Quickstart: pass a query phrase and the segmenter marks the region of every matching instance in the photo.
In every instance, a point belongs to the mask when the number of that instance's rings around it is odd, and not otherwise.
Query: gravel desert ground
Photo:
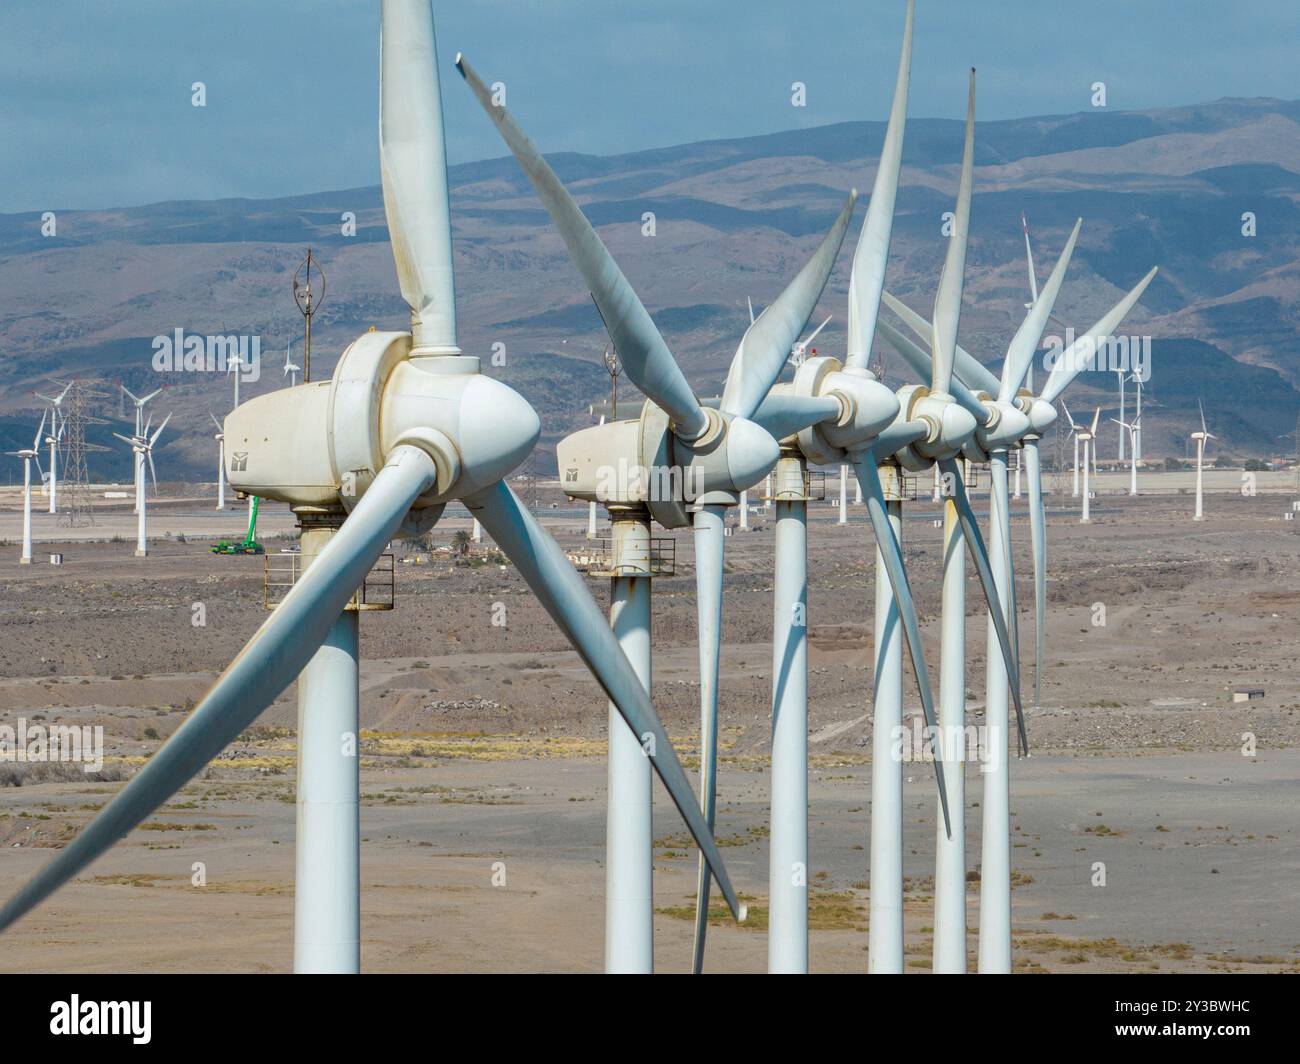
[[[1092,523],[1082,526],[1066,480],[1049,499],[1048,648],[1041,705],[1027,711],[1032,756],[1012,766],[1015,967],[1024,970],[1300,971],[1300,919],[1294,887],[1300,867],[1300,674],[1293,658],[1300,594],[1291,481],[1261,474],[1259,495],[1242,496],[1239,472],[1216,471],[1201,524],[1178,474],[1150,476],[1136,500],[1118,493],[1124,477],[1102,475]],[[396,545],[397,609],[362,617],[363,969],[371,971],[597,971],[601,968],[606,708],[599,690],[513,570],[478,554],[471,566]],[[76,539],[38,515],[36,565],[18,567],[12,494],[4,496],[0,533],[10,538],[0,583],[0,713],[5,721],[103,725],[106,757],[102,776],[0,762],[0,845],[0,894],[9,894],[51,856],[171,732],[263,618],[261,558],[212,556],[205,538],[242,531],[242,508],[218,516],[196,495],[151,508],[152,556],[134,559],[130,514],[105,512]],[[296,709],[292,687],[246,734],[151,820],[7,934],[2,971],[287,971],[291,963]],[[841,527],[831,504],[813,504],[810,530],[812,970],[865,971],[870,793],[872,539],[861,508]],[[771,638],[771,528],[757,511],[752,531],[729,538],[721,709],[723,751],[717,836],[752,917],[742,928],[717,914],[708,961],[713,970],[762,971],[765,961],[766,820]],[[656,580],[654,702],[691,770],[698,741],[698,691],[691,536],[676,534],[676,575]],[[688,968],[696,854],[664,793],[656,787],[656,948],[661,971]],[[906,783],[908,968],[929,968],[935,804],[931,765],[917,761]],[[906,506],[905,548],[932,662],[937,667],[940,543],[936,506],[924,498]],[[1032,607],[1027,522],[1014,502],[1025,699],[1033,701]],[[968,590],[968,718],[982,722],[985,625],[973,573]],[[978,927],[979,768],[971,764],[967,781],[971,932]],[[565,508],[554,488],[541,493],[544,520],[567,548],[583,544],[586,512]],[[271,507],[261,527],[273,552],[292,542],[289,513]],[[432,536],[442,546],[468,521],[455,507]],[[1235,687],[1263,688],[1263,698],[1233,702]]]

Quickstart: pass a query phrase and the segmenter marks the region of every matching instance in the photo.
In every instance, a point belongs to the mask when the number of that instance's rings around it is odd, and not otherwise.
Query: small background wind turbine
[[[1096,434],[1100,416],[1100,407],[1098,407],[1089,427],[1077,434],[1078,438],[1083,444],[1083,466],[1081,523],[1086,523],[1090,521],[1090,498],[1089,475],[1091,467],[1089,459],[1091,453],[1095,462]]]
[[[49,447],[48,495],[49,499],[48,512],[52,514],[57,512],[58,448],[61,443],[63,434],[63,422],[61,405],[72,386],[70,382],[54,397],[46,396],[40,393],[34,393],[51,404],[50,417],[50,430],[45,440]]]
[[[1137,442],[1140,421],[1140,417],[1129,423],[1114,418],[1110,419],[1118,424],[1127,432],[1129,437],[1130,473],[1130,496],[1138,495],[1137,476],[1138,453]]]
[[[1198,398],[1198,408],[1201,425],[1201,431],[1191,433],[1191,438],[1196,444],[1196,494],[1194,520],[1203,520],[1203,464],[1206,445],[1209,440],[1218,438],[1208,432],[1202,402]]]
[[[136,557],[146,557],[148,552],[147,537],[147,502],[143,471],[146,460],[154,483],[156,497],[158,492],[155,466],[152,457],[152,451],[172,415],[169,413],[157,429],[150,437],[148,423],[140,434],[129,437],[114,432],[114,436],[129,444],[134,452],[137,475],[137,491],[138,509]]]
[[[290,387],[296,386],[297,380],[297,374],[301,371],[301,367],[291,361],[291,350],[292,340],[290,339],[286,346],[286,357],[283,372],[283,376],[290,376]]]
[[[43,412],[41,422],[31,447],[6,453],[24,459],[23,526],[23,540],[20,564],[30,564],[32,559],[31,482],[31,465],[34,460],[40,475],[39,450],[42,442],[47,414]]]

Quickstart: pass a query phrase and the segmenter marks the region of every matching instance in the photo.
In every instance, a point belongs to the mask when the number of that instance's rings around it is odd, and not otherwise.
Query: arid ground
[[[1294,662],[1300,618],[1300,520],[1284,520],[1293,496],[1276,477],[1251,498],[1236,490],[1240,472],[1212,479],[1205,522],[1193,523],[1189,479],[1146,478],[1152,494],[1129,500],[1125,476],[1101,477],[1091,524],[1081,526],[1067,479],[1049,499],[1048,646],[1041,705],[1027,711],[1032,757],[1012,763],[1015,965],[1023,971],[1300,970],[1300,672]],[[453,564],[445,553],[415,555],[397,543],[397,609],[362,617],[363,967],[371,971],[600,970],[602,956],[606,705],[597,687],[511,567]],[[212,556],[209,537],[242,533],[242,509],[216,516],[208,496],[179,498],[151,508],[152,555],[136,560],[130,513],[101,511],[94,530],[64,531],[41,517],[35,565],[19,567],[13,490],[0,494],[0,723],[103,724],[107,756],[102,777],[0,762],[0,861],[0,894],[8,895],[53,855],[174,729],[263,618],[261,558]],[[170,804],[5,936],[0,971],[283,971],[291,968],[296,700],[293,688]],[[872,539],[861,507],[840,527],[830,502],[812,504],[810,537],[812,970],[866,970],[870,795]],[[717,914],[707,961],[712,970],[761,971],[765,965],[772,536],[765,514],[753,514],[754,530],[729,538],[721,717],[723,751],[717,836],[753,916],[743,928]],[[676,575],[655,581],[653,699],[689,769],[696,768],[698,693],[691,536],[676,533]],[[662,788],[656,786],[656,962],[665,971],[688,967],[696,855]],[[931,765],[913,763],[906,782],[908,967],[930,967],[935,802]],[[926,497],[907,506],[906,555],[937,680],[940,535]],[[1015,504],[1024,694],[1033,702],[1033,625],[1028,529],[1023,500]],[[982,724],[985,624],[973,571],[968,584],[968,720]],[[972,957],[978,928],[980,773],[972,763],[966,785]],[[567,547],[584,543],[586,514],[543,492],[543,518]],[[433,536],[443,546],[468,521],[454,506]],[[262,531],[289,535],[291,516],[271,507]],[[1263,688],[1263,698],[1235,704],[1234,687]],[[906,714],[919,713],[914,687],[906,688]],[[207,885],[192,885],[200,861]]]

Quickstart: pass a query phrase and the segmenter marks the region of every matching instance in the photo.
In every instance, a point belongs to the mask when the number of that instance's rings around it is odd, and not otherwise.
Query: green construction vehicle
[[[241,541],[220,541],[209,549],[212,553],[223,555],[245,554],[254,555],[261,555],[265,553],[265,548],[255,538],[256,527],[260,498],[252,495],[248,528],[245,538]]]

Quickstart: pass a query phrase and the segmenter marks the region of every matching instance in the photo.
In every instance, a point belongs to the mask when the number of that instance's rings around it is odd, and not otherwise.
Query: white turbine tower
[[[41,422],[31,447],[8,453],[24,460],[23,518],[23,538],[20,564],[30,564],[32,560],[32,496],[31,465],[34,460],[40,475],[39,452],[43,437],[46,415],[43,411]]]
[[[223,511],[226,507],[225,491],[226,487],[225,476],[225,449],[224,442],[225,438],[223,424],[209,411],[209,415],[217,431],[213,436],[218,444],[218,465],[217,500],[215,509]]]
[[[237,351],[227,358],[226,371],[228,375],[233,375],[233,396],[232,411],[240,407],[240,367],[246,364]]]
[[[1140,418],[1135,418],[1134,422],[1128,423],[1115,419],[1110,419],[1121,425],[1128,434],[1129,439],[1130,471],[1130,487],[1129,492],[1130,496],[1136,496],[1138,492],[1137,470],[1138,460],[1138,453],[1137,442],[1140,422]]]
[[[69,383],[56,396],[52,397],[37,393],[38,398],[44,399],[51,404],[50,417],[50,430],[43,441],[49,445],[48,501],[48,513],[57,513],[58,462],[57,448],[63,436],[64,428],[61,416],[61,404],[73,384]]]
[[[370,332],[346,348],[327,387],[278,389],[255,397],[225,419],[226,440],[246,456],[230,473],[236,490],[289,503],[302,520],[304,570],[286,596],[174,734],[86,827],[0,909],[0,931],[34,907],[159,808],[251,723],[301,673],[295,917],[295,970],[353,972],[359,967],[359,760],[340,739],[358,731],[358,648],[356,612],[345,609],[392,537],[428,532],[451,500],[461,500],[482,522],[622,713],[707,859],[733,915],[743,919],[742,908],[690,784],[637,673],[562,550],[502,481],[531,451],[541,430],[536,415],[518,393],[479,372],[478,361],[457,347],[447,179],[432,19],[427,0],[383,0],[381,18],[380,158],[383,193],[401,293],[411,309],[411,333]]]
[[[150,436],[147,422],[141,433],[128,437],[114,432],[114,436],[131,445],[135,457],[137,512],[137,543],[135,553],[135,557],[146,557],[148,553],[147,530],[147,507],[144,469],[146,461],[154,484],[155,494],[157,498],[157,486],[156,471],[153,460],[152,451],[172,415],[169,413],[157,429]]]
[[[282,376],[290,376],[290,387],[296,386],[297,380],[297,375],[301,370],[301,366],[293,363],[290,356],[292,340],[291,338],[286,346],[286,358]]]
[[[611,624],[645,684],[650,681],[650,584],[654,569],[651,520],[668,529],[694,525],[701,688],[701,798],[706,824],[713,825],[716,789],[717,721],[726,508],[741,504],[742,492],[769,474],[780,453],[775,439],[751,420],[786,364],[823,291],[849,224],[857,193],[851,193],[829,233],[788,287],[752,321],[740,342],[717,405],[700,404],[646,310],[599,237],[545,160],[461,56],[456,65],[532,182],[594,298],[623,368],[649,399],[636,419],[621,419],[611,405],[608,422],[570,435],[556,448],[564,489],[573,498],[604,503],[612,521]],[[606,970],[650,972],[653,963],[649,778],[640,738],[611,716],[607,837]],[[711,877],[708,862],[700,861],[693,970],[702,970]],[[610,476],[610,470],[648,470],[650,484]],[[677,486],[660,474],[678,472]]]
[[[1198,408],[1201,425],[1201,431],[1191,433],[1191,439],[1196,443],[1196,494],[1194,520],[1203,520],[1203,461],[1207,441],[1218,438],[1208,432],[1202,402],[1198,398]]]

